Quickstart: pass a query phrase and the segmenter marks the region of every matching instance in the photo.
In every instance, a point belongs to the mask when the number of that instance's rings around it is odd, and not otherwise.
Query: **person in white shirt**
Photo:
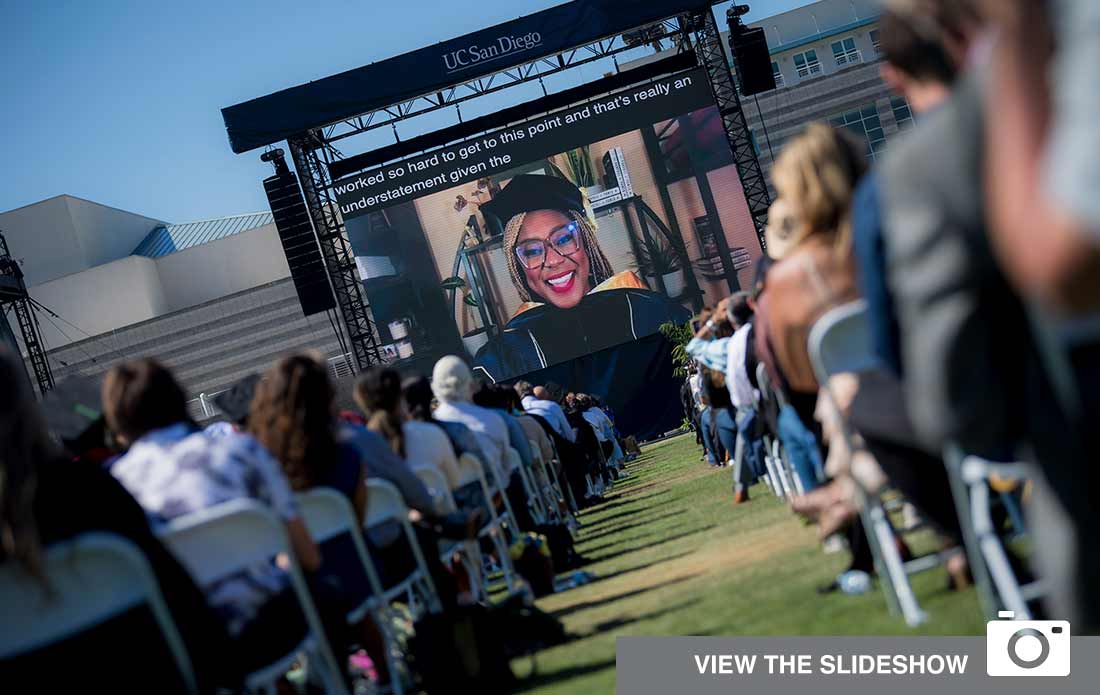
[[[537,415],[545,419],[558,434],[569,441],[575,443],[576,436],[561,407],[558,403],[548,399],[544,387],[532,387],[528,382],[519,382],[515,387],[521,398],[521,402],[525,411],[531,414]]]
[[[472,372],[463,360],[455,356],[445,356],[438,361],[433,369],[432,390],[439,404],[433,414],[436,419],[442,421],[461,422],[483,439],[483,448],[491,459],[490,464],[495,467],[508,498],[517,526],[523,531],[534,531],[535,524],[529,513],[527,496],[516,458],[508,455],[511,444],[509,429],[503,415],[487,408],[471,403],[474,388]]]
[[[577,406],[585,420],[591,424],[601,445],[609,464],[617,469],[621,469],[624,456],[615,436],[615,427],[604,411],[597,406],[592,398],[586,394],[577,394],[576,399]]]
[[[106,422],[118,442],[129,449],[111,466],[111,474],[132,494],[155,526],[236,499],[251,499],[266,505],[285,523],[290,545],[303,570],[310,573],[320,568],[321,556],[301,519],[294,495],[278,461],[251,435],[235,433],[213,436],[199,429],[187,414],[183,392],[169,371],[151,359],[118,364],[105,375],[102,392]],[[261,562],[244,572],[203,587],[210,605],[220,615],[230,635],[237,637],[290,587],[288,575],[273,563]]]
[[[473,379],[471,369],[457,356],[445,356],[438,361],[433,369],[432,390],[439,404],[433,414],[436,420],[461,423],[473,431],[478,438],[489,461],[487,462],[503,485],[507,485],[515,470],[506,453],[510,444],[507,425],[499,414],[472,403]]]

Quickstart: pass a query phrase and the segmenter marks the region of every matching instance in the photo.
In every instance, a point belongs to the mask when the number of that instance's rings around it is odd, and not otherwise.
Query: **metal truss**
[[[288,143],[329,278],[349,340],[352,354],[358,371],[382,362],[378,336],[367,304],[364,299],[362,286],[355,261],[335,199],[332,193],[326,165],[322,162],[320,152],[327,156],[331,151],[319,138],[319,130],[289,139]]]
[[[766,249],[764,230],[767,223],[767,212],[771,202],[766,180],[762,172],[753,141],[742,107],[739,94],[734,82],[718,28],[712,11],[708,10],[683,18],[682,25],[685,32],[693,32],[695,36],[695,49],[701,65],[706,69],[710,83],[724,126],[761,248]]]
[[[13,309],[25,348],[27,359],[31,366],[40,394],[44,395],[54,387],[54,379],[37,319],[18,262],[11,256],[4,236],[0,233],[0,320],[4,320],[4,316],[9,306]]]
[[[683,49],[683,36],[675,19],[671,18],[650,24],[643,32],[628,32],[545,57],[474,80],[463,82],[431,94],[426,94],[329,125],[324,128],[324,141],[330,143],[378,128],[393,125],[410,118],[460,104],[464,102],[603,59],[649,44],[670,40]]]
[[[382,361],[379,341],[334,195],[327,164],[344,157],[332,143],[451,106],[458,108],[462,103],[604,59],[644,46],[669,43],[680,53],[691,49],[693,45],[700,63],[706,68],[760,241],[764,247],[763,232],[770,199],[712,12],[708,9],[694,15],[662,20],[629,32],[609,37],[485,76],[343,120],[287,140],[331,282],[352,348],[351,352],[359,370]]]

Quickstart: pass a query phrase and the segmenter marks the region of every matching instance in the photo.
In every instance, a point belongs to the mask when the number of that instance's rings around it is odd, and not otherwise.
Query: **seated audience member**
[[[528,499],[518,465],[530,469],[532,465],[530,446],[522,427],[506,410],[507,403],[490,385],[482,383],[472,395],[472,403],[465,404],[480,409],[485,415],[494,415],[505,425],[506,439],[504,450],[505,461],[508,465],[505,491],[519,528],[524,531],[534,531],[535,523],[528,508]],[[465,376],[461,369],[453,369],[452,374],[456,383],[460,383]],[[451,398],[461,398],[462,389],[472,390],[473,384],[466,386],[459,386],[459,394],[454,394]],[[512,460],[509,449],[514,449],[520,457],[518,463]],[[474,414],[475,410],[467,413]]]
[[[497,388],[487,382],[483,382],[476,388],[471,401],[479,406],[497,413],[503,420],[508,428],[509,446],[519,454],[522,465],[529,469],[533,463],[532,458],[533,454],[524,428],[510,412],[508,398]]]
[[[20,565],[46,597],[50,591],[50,576],[43,571],[42,557],[49,545],[95,531],[114,533],[136,545],[148,561],[187,650],[201,691],[212,692],[217,684],[232,686],[240,676],[229,672],[237,665],[224,659],[229,635],[185,570],[154,536],[143,509],[97,461],[72,460],[56,447],[36,403],[19,357],[0,348],[0,428],[0,563]],[[14,659],[0,660],[0,673],[10,686],[34,683],[37,690],[48,691],[70,687],[75,673],[83,678],[102,679],[118,692],[175,692],[180,681],[147,613],[131,610],[72,639],[28,652]],[[126,655],[125,668],[118,668],[118,654]]]
[[[278,462],[252,435],[233,433],[213,437],[199,429],[187,414],[184,393],[169,371],[151,359],[118,364],[106,374],[102,390],[105,420],[118,443],[129,449],[112,465],[112,474],[127,488],[154,522],[164,522],[236,499],[252,499],[271,507],[285,524],[292,549],[305,573],[314,573],[321,565],[321,555],[300,518],[294,496]],[[220,615],[242,654],[240,665],[248,671],[295,647],[304,628],[286,573],[274,563],[260,563],[243,576],[231,577],[205,588],[208,602]],[[334,633],[329,635],[339,650],[341,617],[318,600],[318,609]]]
[[[505,404],[509,413],[515,418],[522,428],[529,442],[534,442],[537,450],[532,452],[540,455],[544,463],[548,465],[555,459],[553,443],[537,420],[525,412],[517,392],[511,387],[500,385],[496,387],[500,392],[500,397]]]
[[[602,497],[605,487],[610,481],[610,477],[604,466],[604,457],[602,449],[594,428],[584,417],[582,412],[574,408],[565,414],[575,434],[575,448],[580,453],[584,468],[584,475],[590,476],[594,489],[585,495],[594,503]]]
[[[484,467],[489,459],[476,435],[466,426],[458,422],[448,422],[435,419],[432,404],[434,397],[429,379],[419,375],[406,378],[402,383],[402,394],[407,415],[413,421],[429,423],[440,428],[449,439],[456,457],[465,454],[473,455]]]
[[[505,453],[510,444],[510,440],[507,425],[499,414],[472,403],[473,379],[469,367],[457,356],[446,356],[437,361],[433,371],[432,382],[433,393],[439,403],[433,414],[437,420],[462,423],[477,435],[488,458],[485,462],[487,466],[486,475],[491,476],[503,487],[508,485],[513,469]]]
[[[369,477],[385,480],[396,487],[409,508],[429,516],[436,513],[436,501],[427,489],[402,458],[395,454],[386,440],[365,426],[345,417],[341,417],[337,427],[337,440],[342,443],[346,442],[357,448],[366,462]]]
[[[521,380],[515,386],[525,410],[528,414],[537,415],[545,419],[559,436],[571,442],[575,442],[575,436],[560,405],[553,401],[548,399],[547,393],[544,387],[532,387],[530,383]]]
[[[829,309],[857,298],[851,250],[850,216],[852,192],[867,168],[864,147],[844,132],[816,122],[788,142],[771,170],[778,196],[770,212],[766,235],[768,254],[776,261],[767,272],[764,289],[757,299],[753,333],[756,357],[765,364],[773,389],[784,392],[790,405],[776,410],[773,425],[805,490],[815,489],[824,466],[819,423],[813,418],[819,387],[808,354],[808,334],[814,323]],[[852,550],[852,568],[873,572],[873,562],[858,517],[849,528],[849,544]]]
[[[575,507],[585,499],[586,485],[585,477],[588,469],[588,459],[572,439],[567,438],[561,433],[566,430],[575,440],[575,435],[563,412],[561,412],[562,422],[555,425],[550,422],[552,409],[544,408],[541,414],[527,406],[537,401],[532,395],[534,390],[528,382],[520,381],[514,387],[517,396],[521,397],[520,405],[524,410],[525,416],[533,420],[542,428],[544,433],[551,441],[560,463],[559,473],[570,491]],[[545,406],[557,406],[546,401]],[[572,511],[580,511],[577,507]]]
[[[457,458],[450,439],[440,427],[431,423],[408,419],[404,416],[400,378],[395,370],[372,366],[365,371],[355,386],[355,400],[368,417],[368,428],[383,436],[397,455],[402,456],[410,467],[421,466],[430,466],[442,472],[452,490],[457,487],[459,478]]]
[[[844,132],[816,122],[786,144],[773,167],[772,177],[778,193],[777,205],[786,207],[769,226],[768,252],[776,261],[767,274],[767,288],[760,297],[758,314],[763,320],[763,326],[758,323],[755,337],[758,356],[764,360],[774,381],[786,390],[802,421],[811,427],[818,386],[808,354],[808,337],[811,326],[829,309],[857,297],[851,253],[850,204],[854,187],[867,168],[864,147]]]
[[[249,430],[281,464],[292,489],[301,492],[317,487],[328,487],[341,492],[351,503],[359,519],[365,519],[367,503],[366,468],[362,453],[350,443],[337,440],[334,413],[334,393],[325,368],[315,358],[305,355],[294,355],[280,360],[257,382],[248,415]],[[311,591],[342,607],[344,614],[361,604],[372,592],[351,538],[346,536],[329,539],[321,546],[322,564],[310,579]],[[370,620],[364,619],[356,628],[361,641],[379,669],[382,681],[388,681],[383,641],[380,632]]]
[[[575,403],[578,410],[594,429],[607,462],[618,475],[625,475],[622,466],[624,457],[616,438],[614,426],[604,411],[597,406],[595,400],[587,394],[576,394]]]

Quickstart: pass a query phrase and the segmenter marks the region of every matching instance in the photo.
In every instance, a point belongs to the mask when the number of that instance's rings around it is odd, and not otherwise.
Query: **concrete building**
[[[56,316],[40,310],[38,319],[56,380],[74,374],[98,375],[119,361],[146,356],[156,357],[174,370],[184,386],[194,398],[219,392],[247,374],[267,369],[282,354],[301,349],[315,349],[331,360],[334,373],[343,374],[348,370],[331,323],[326,315],[303,317],[280,240],[269,211],[175,225],[67,195],[62,195],[0,214],[0,223],[13,257],[21,264],[31,297]],[[195,400],[195,412],[202,415],[203,401]]]
[[[743,99],[743,105],[765,175],[788,138],[797,133],[809,122],[821,120],[848,129],[867,143],[867,157],[872,160],[882,153],[891,137],[912,124],[913,117],[904,98],[892,94],[879,75],[878,19],[880,3],[875,0],[820,0],[796,9],[754,22],[749,26],[763,28],[767,36],[777,88],[771,92]]]

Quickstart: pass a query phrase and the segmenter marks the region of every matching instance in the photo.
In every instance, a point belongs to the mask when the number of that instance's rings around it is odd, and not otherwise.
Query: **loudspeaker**
[[[323,261],[296,175],[290,171],[267,178],[263,182],[266,193],[304,315],[309,316],[335,308],[335,302]]]
[[[776,87],[765,31],[761,28],[748,28],[741,25],[735,26],[731,24],[729,37],[735,65],[740,78],[742,96],[750,96],[775,89]]]

